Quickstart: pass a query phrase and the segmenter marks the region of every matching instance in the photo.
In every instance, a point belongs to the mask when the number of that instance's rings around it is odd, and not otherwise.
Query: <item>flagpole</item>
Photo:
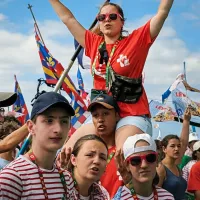
[[[17,157],[18,157],[23,154],[24,154],[24,153],[27,149],[31,141],[31,139],[32,137],[30,133],[29,134],[26,139],[25,139],[23,144],[20,150],[17,155]],[[44,41],[40,32],[39,28],[37,24],[37,22],[32,10],[32,5],[28,4],[28,8],[30,11],[34,21],[35,26],[37,27],[38,33],[39,34],[42,41],[44,45],[45,45]]]
[[[66,76],[70,70],[75,60],[83,47],[79,44],[79,45],[76,50],[70,61],[69,65],[68,66],[63,72],[56,85],[53,91],[56,92],[58,91],[62,84]],[[95,19],[89,29],[89,30],[93,28],[96,24],[97,22],[97,18],[95,18]],[[108,2],[110,2],[110,0],[106,0],[105,3]]]
[[[33,6],[29,4],[28,3],[28,8],[30,11],[36,26],[40,37],[44,45],[45,45],[44,41],[42,37],[41,33],[37,24],[37,22],[33,12],[32,9]]]
[[[23,154],[24,154],[28,147],[31,141],[31,137],[32,139],[30,132],[29,134],[25,140],[21,148],[16,157],[18,157]]]
[[[184,76],[184,78],[186,83],[187,83],[186,74],[186,62],[184,60],[183,64]],[[188,106],[189,105],[188,100],[188,95],[187,88],[185,86],[186,91],[187,105]]]
[[[185,81],[187,82],[186,75],[186,62],[184,60],[183,64],[184,72]]]

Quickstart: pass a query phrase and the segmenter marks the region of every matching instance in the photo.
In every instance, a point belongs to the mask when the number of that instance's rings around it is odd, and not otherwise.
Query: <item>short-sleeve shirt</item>
[[[193,193],[196,191],[200,191],[200,161],[199,161],[193,165],[190,171],[188,182],[188,186],[187,191]]]
[[[104,173],[101,177],[100,182],[103,187],[108,191],[111,198],[115,195],[117,191],[120,186],[124,185],[122,178],[120,174],[117,170],[117,169],[114,158],[113,156],[112,158],[108,164],[107,163],[106,169]],[[108,152],[109,155],[114,151],[116,150],[116,146],[114,146],[110,148]]]
[[[192,166],[198,161],[194,160],[192,160],[188,162],[184,167],[182,171],[183,171],[183,175],[182,175],[185,180],[188,181],[189,176]]]
[[[144,66],[149,50],[150,46],[151,46],[155,39],[152,40],[150,34],[150,20],[145,25],[132,32],[129,36],[125,37],[121,40],[119,42],[110,63],[114,71],[119,74],[131,78],[141,78]],[[120,115],[121,117],[138,115],[142,115],[149,114],[149,109],[147,97],[145,92],[143,89],[143,93],[138,102],[134,104],[127,104],[122,102],[118,102],[120,109]],[[94,61],[100,44],[104,40],[102,36],[99,36],[89,31],[86,31],[85,40],[85,47],[86,51],[85,52],[86,56],[90,57],[92,65]],[[101,65],[97,59],[95,66],[95,70],[97,70],[100,75],[94,74],[94,89],[105,90],[106,84],[105,78],[103,78],[103,74],[105,77],[106,69],[105,64]],[[109,56],[114,44],[106,44],[106,48]]]

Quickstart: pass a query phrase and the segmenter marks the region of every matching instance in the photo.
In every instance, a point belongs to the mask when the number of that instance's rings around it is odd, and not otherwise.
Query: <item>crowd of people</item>
[[[161,0],[157,13],[143,26],[135,30],[130,35],[123,35],[125,18],[122,8],[116,4],[107,2],[101,7],[97,16],[98,27],[92,31],[85,29],[75,18],[69,9],[58,0],[49,0],[53,8],[75,38],[86,50],[86,54],[91,60],[91,70],[94,82],[91,92],[91,102],[88,109],[92,117],[92,122],[81,126],[72,136],[68,137],[71,117],[75,115],[75,111],[65,97],[55,92],[47,92],[40,95],[35,101],[33,105],[30,118],[21,128],[15,118],[1,116],[0,133],[0,165],[1,169],[0,178],[0,198],[5,200],[14,199],[31,199],[40,200],[44,199],[97,200],[129,200],[150,200],[154,199],[163,200],[169,200],[200,199],[200,178],[199,174],[200,166],[200,142],[198,137],[194,137],[189,129],[191,116],[190,110],[186,109],[183,118],[182,131],[176,135],[169,134],[160,141],[155,141],[152,137],[152,127],[148,101],[142,82],[142,72],[150,47],[156,39],[166,19],[173,4],[173,0]],[[16,157],[18,146],[30,132],[32,138],[30,149],[23,155]],[[16,99],[16,94],[0,93],[0,108],[12,105]]]

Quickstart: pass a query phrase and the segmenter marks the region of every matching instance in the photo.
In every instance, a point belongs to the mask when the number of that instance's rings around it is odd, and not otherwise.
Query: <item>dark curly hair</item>
[[[16,130],[20,127],[20,122],[13,116],[4,116],[4,118],[0,125],[0,140],[4,139],[7,136],[12,132]]]

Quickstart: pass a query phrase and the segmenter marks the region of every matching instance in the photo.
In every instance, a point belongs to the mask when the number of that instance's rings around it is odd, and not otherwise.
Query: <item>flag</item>
[[[77,72],[77,77],[79,89],[80,93],[79,91],[80,95],[86,104],[87,105],[91,104],[90,103],[90,99],[89,94],[85,91],[84,86],[84,84],[80,69],[79,70],[79,66]]]
[[[175,82],[167,89],[167,91],[162,94],[162,103],[166,103],[165,102],[173,90],[177,88],[177,87],[180,83],[184,85],[182,86],[184,86],[186,90],[193,92],[199,92],[200,94],[200,90],[192,87],[186,82],[185,75],[181,73],[182,74],[179,74],[176,78]]]
[[[184,75],[185,74],[179,74],[176,78],[176,79],[172,85],[166,90],[167,91],[163,93],[162,96],[162,103],[165,103],[168,98],[173,90],[177,88],[178,84],[183,81]]]
[[[78,61],[78,63],[84,70],[83,62],[83,58],[84,48],[82,48],[77,57]],[[74,43],[75,49],[77,49],[79,45],[79,44],[74,38]]]
[[[13,111],[20,114],[17,115],[17,114],[15,115],[19,117],[16,118],[20,121],[21,125],[25,124],[25,122],[29,119],[29,115],[27,107],[25,103],[24,98],[21,91],[19,84],[17,80],[16,75],[14,75],[15,83],[15,88],[14,90],[17,94],[17,99],[15,103],[13,105]]]
[[[177,115],[175,111],[173,111],[173,109],[169,106],[162,104],[160,102],[153,100],[149,103],[150,111],[150,112],[154,120],[155,121],[159,122],[170,121],[174,121],[174,119]]]
[[[183,116],[185,111],[188,106],[190,110],[192,115],[195,116],[196,116],[200,117],[200,104],[196,102],[195,102],[188,97],[184,93],[177,89],[175,89],[172,93],[172,101],[174,105],[178,116],[181,117]]]
[[[73,133],[77,128],[81,126],[88,116],[87,107],[84,101],[80,95],[78,91],[70,77],[67,75],[64,80],[62,86],[63,90],[68,94],[70,98],[72,103],[72,107],[74,108],[75,112],[75,116],[72,117],[71,122],[71,128],[72,126],[70,133],[73,134]],[[60,63],[51,55],[49,51],[43,43],[38,33],[37,27],[35,25],[35,37],[39,50],[40,59],[42,64],[43,70],[45,74],[46,80],[49,84],[56,84],[59,79],[63,73],[64,69],[61,63]]]
[[[84,50],[83,46],[77,57],[78,60],[78,64],[84,69],[89,69],[90,68],[90,64],[86,64],[88,63],[83,64]],[[75,50],[78,48],[79,44],[74,38],[74,42]]]
[[[75,111],[75,115],[71,120],[72,127],[70,131],[69,136],[71,136],[85,121],[90,115],[90,112],[86,111],[88,110],[83,109],[83,107],[82,102],[77,101],[73,96],[72,101],[72,107],[73,107]]]

